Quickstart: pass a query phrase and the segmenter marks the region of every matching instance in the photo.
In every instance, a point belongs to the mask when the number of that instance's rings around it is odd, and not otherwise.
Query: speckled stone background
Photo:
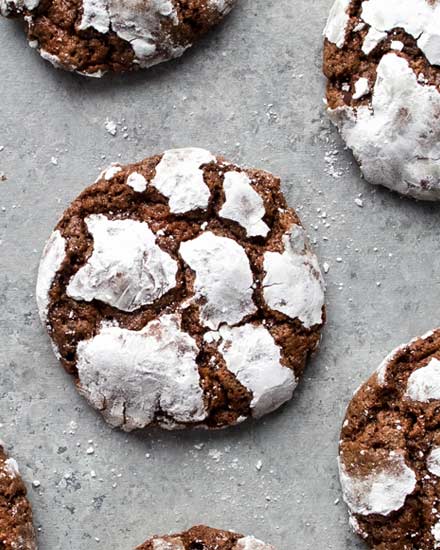
[[[321,75],[321,35],[332,0],[238,0],[238,6],[224,24],[181,59],[138,74],[92,81],[55,70],[27,46],[19,23],[0,20],[0,171],[8,178],[0,186],[0,434],[21,465],[33,505],[41,550],[83,549],[129,550],[153,534],[181,530],[199,522],[253,534],[284,550],[325,549],[342,550],[364,547],[350,532],[340,493],[336,467],[337,439],[345,407],[352,393],[391,348],[439,324],[440,281],[439,206],[413,202],[366,184],[325,116],[323,108],[324,79]],[[163,433],[159,431],[131,434],[112,431],[76,392],[68,375],[58,366],[37,316],[33,293],[40,250],[64,208],[110,161],[134,161],[170,147],[200,145],[242,164],[264,168],[282,176],[289,203],[299,209],[322,263],[328,262],[328,320],[321,348],[290,405],[263,421],[216,433]],[[106,118],[119,124],[115,138],[105,130]]]

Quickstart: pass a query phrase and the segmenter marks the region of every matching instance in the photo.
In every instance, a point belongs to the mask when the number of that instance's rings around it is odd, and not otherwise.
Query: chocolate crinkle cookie
[[[440,548],[440,328],[393,351],[370,378],[355,394],[348,408],[342,430],[340,445],[340,476],[344,498],[349,508],[352,528],[375,550],[431,550]]]
[[[7,456],[0,441],[0,548],[3,550],[37,550],[36,538],[32,520],[32,514],[31,507],[26,496],[26,489],[20,475],[17,463],[14,459]]]
[[[38,305],[42,321],[47,326],[57,356],[75,379],[79,390],[110,424],[130,431],[154,423],[170,429],[189,426],[222,427],[238,423],[250,416],[259,417],[272,411],[291,398],[309,355],[316,349],[324,319],[324,287],[317,259],[307,243],[306,235],[295,212],[287,206],[277,178],[263,171],[241,169],[203,149],[172,150],[129,166],[112,165],[70,205],[47,243],[40,265],[37,288]]]
[[[359,163],[364,176],[370,183],[383,185],[404,195],[426,200],[440,200],[440,1],[434,0],[335,0],[325,31],[324,72],[328,79],[327,94],[328,113]]]
[[[276,550],[272,545],[266,544],[252,536],[245,536],[232,532],[210,528],[205,526],[196,526],[182,533],[165,536],[156,536],[146,542],[137,548],[137,550]]]
[[[120,72],[140,68],[145,68],[179,56],[231,10],[236,0],[68,0],[0,0],[0,13],[5,16],[15,16],[23,19],[26,27],[30,45],[38,50],[42,57],[57,67],[89,76],[99,77],[108,71]]]

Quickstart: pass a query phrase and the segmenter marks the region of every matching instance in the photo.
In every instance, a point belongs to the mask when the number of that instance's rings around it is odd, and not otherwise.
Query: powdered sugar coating
[[[235,221],[245,228],[248,236],[268,236],[269,228],[263,220],[265,214],[265,210],[263,200],[256,190],[252,186],[250,178],[243,172],[229,171],[224,176],[224,181],[223,185],[226,199],[219,213],[220,216]]]
[[[427,458],[427,467],[428,471],[438,477],[440,477],[440,447],[436,447],[432,448]]]
[[[152,544],[153,550],[185,550],[185,548],[182,539],[179,537],[175,537],[167,540],[161,538],[153,539]]]
[[[344,139],[361,165],[365,178],[372,183],[386,186],[401,193],[417,198],[429,200],[440,200],[440,129],[437,123],[437,114],[440,110],[440,94],[435,86],[421,85],[406,59],[395,53],[389,53],[382,58],[377,69],[377,77],[372,96],[371,107],[362,105],[355,110],[347,106],[328,111],[332,120],[338,127]]]
[[[346,29],[349,21],[348,8],[351,0],[336,0],[331,9],[324,32],[324,36],[331,42],[335,43],[338,47],[342,47],[345,41]]]
[[[133,188],[136,192],[143,192],[146,190],[147,186],[147,182],[144,176],[143,175],[136,172],[132,172],[127,179],[127,185],[128,185]]]
[[[20,475],[18,464],[15,459],[11,458],[7,458],[4,463],[4,471],[12,477],[16,477]]]
[[[180,253],[183,259],[195,273],[195,295],[193,300],[199,303],[201,323],[216,331],[221,323],[226,323],[232,326],[257,310],[252,297],[253,277],[248,258],[243,248],[235,241],[229,238],[218,236],[209,231],[192,240],[184,242],[180,245]]]
[[[49,292],[57,271],[60,268],[65,257],[65,249],[66,243],[60,232],[56,230],[51,235],[45,246],[39,266],[36,288],[36,299],[40,318],[43,324],[46,324],[49,304]]]
[[[264,256],[264,269],[266,273],[263,281],[264,297],[269,307],[274,310],[282,312],[293,319],[298,318],[306,328],[322,323],[322,311],[324,303],[324,284],[316,256],[310,251],[306,239],[305,233],[302,227],[295,225],[283,239],[284,253],[272,252],[266,252]]]
[[[187,212],[197,209],[206,209],[210,198],[210,191],[203,178],[202,165],[215,161],[215,157],[206,150],[195,148],[187,148],[166,151],[156,168],[156,174],[151,183],[157,190],[169,199],[169,205],[171,212],[178,214]]]
[[[132,331],[115,326],[103,325],[97,335],[91,339],[80,342],[77,349],[77,365],[80,391],[94,407],[101,411],[108,422],[113,426],[118,426],[127,431],[147,426],[155,419],[156,414],[162,414],[172,421],[182,423],[194,423],[203,421],[207,414],[205,408],[196,359],[199,350],[193,338],[181,330],[179,316],[174,315],[163,315],[157,319],[148,323],[141,331]]]
[[[433,357],[427,365],[414,371],[409,377],[405,394],[405,398],[421,402],[428,402],[431,400],[440,400],[440,361],[434,358]]]
[[[440,548],[440,521],[438,522],[432,526],[431,531],[432,534],[434,538],[434,548],[436,549]]]
[[[242,538],[238,540],[233,550],[276,550],[273,546],[265,543],[259,540],[252,536],[248,536]]]
[[[93,252],[85,265],[71,278],[66,291],[68,296],[77,300],[90,301],[96,299],[104,302],[123,311],[131,312],[144,305],[153,303],[176,285],[177,262],[156,244],[156,238],[147,223],[129,219],[121,220],[111,220],[101,214],[88,216],[85,220],[88,230],[93,237]]]
[[[297,384],[293,371],[281,364],[281,358],[280,349],[267,329],[260,325],[246,324],[242,326],[231,328],[222,325],[219,331],[222,341],[219,347],[220,352],[224,358],[228,369],[233,372],[242,385],[252,392],[252,398],[251,407],[253,416],[258,418],[275,410],[291,398]]]
[[[348,473],[347,469],[342,459],[339,460],[339,471],[344,500],[352,513],[367,516],[373,514],[388,515],[392,512],[400,509],[404,504],[407,496],[413,492],[416,486],[416,476],[413,470],[406,465],[404,457],[400,454],[395,452],[390,452],[387,460],[383,461],[375,467],[372,466],[370,473],[365,476],[356,476]]]

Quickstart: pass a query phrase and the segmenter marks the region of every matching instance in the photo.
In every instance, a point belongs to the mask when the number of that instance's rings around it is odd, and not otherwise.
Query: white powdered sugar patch
[[[29,11],[33,10],[37,8],[39,4],[39,0],[0,0],[0,15],[5,16],[10,15],[11,11],[15,10],[19,12],[25,10],[29,10]]]
[[[214,156],[209,152],[205,150],[196,148],[187,148],[166,151],[156,168],[156,174],[151,183],[159,192],[169,199],[169,205],[171,212],[178,214],[187,212],[197,209],[206,209],[208,205],[210,197],[210,191],[204,180],[202,166],[216,160]]]
[[[90,301],[96,299],[127,312],[132,312],[144,305],[151,304],[175,286],[178,267],[177,262],[156,244],[156,238],[147,223],[130,219],[118,220],[110,220],[102,214],[94,215],[85,218],[88,230],[93,238],[93,253],[87,261],[70,280],[66,290],[68,296],[77,300]]]
[[[360,99],[369,93],[370,89],[369,82],[368,78],[362,77],[357,80],[355,84],[355,92],[353,95],[353,99]]]
[[[216,331],[221,323],[232,325],[238,323],[245,317],[255,312],[257,308],[252,298],[253,277],[249,261],[244,249],[235,241],[229,238],[218,236],[210,232],[206,232],[196,238],[182,243],[179,250],[183,259],[195,273],[195,295],[193,300],[200,302],[200,318],[203,324]]]
[[[116,164],[113,164],[105,170],[103,172],[100,176],[101,177],[99,178],[104,177],[104,179],[108,181],[112,179],[115,175],[122,171],[122,167],[119,165],[115,163]]]
[[[168,540],[160,539],[162,538],[153,539],[152,546],[153,550],[185,550],[185,548],[182,539],[179,537],[175,537]]]
[[[144,176],[141,174],[137,172],[133,172],[128,176],[127,181],[127,185],[128,185],[133,188],[136,192],[143,192],[146,190],[147,186],[147,182]]]
[[[373,514],[388,515],[392,512],[400,509],[404,504],[407,496],[413,492],[417,484],[416,476],[413,470],[407,466],[402,455],[391,451],[387,460],[383,461],[366,476],[355,476],[348,473],[342,459],[339,460],[339,471],[344,500],[352,513],[367,516]]]
[[[377,77],[370,106],[360,106],[355,110],[346,106],[329,111],[329,116],[338,127],[344,139],[361,165],[365,178],[372,183],[380,184],[412,197],[430,200],[440,200],[440,129],[437,123],[437,115],[440,110],[440,94],[435,86],[420,85],[415,74],[406,60],[395,53],[389,53],[382,58],[377,68]]]
[[[309,250],[304,230],[301,226],[294,225],[288,234],[283,237],[284,253],[272,252],[266,252],[264,256],[264,269],[266,273],[263,281],[264,297],[269,307],[274,310],[282,312],[293,319],[298,318],[306,328],[322,323],[322,310],[324,303],[324,284],[316,256]]]
[[[351,0],[336,0],[331,9],[324,32],[324,36],[331,42],[335,44],[340,48],[344,45],[347,26],[349,21],[348,8]]]
[[[260,417],[275,410],[291,398],[297,384],[294,374],[290,369],[282,365],[280,350],[269,331],[264,327],[251,324],[247,324],[240,327],[230,328],[223,325],[219,331],[222,341],[218,349],[224,358],[228,370],[232,372],[243,386],[247,388],[252,394],[251,408],[254,417]]]
[[[153,421],[157,413],[163,412],[171,422],[192,423],[203,421],[207,415],[205,408],[196,358],[199,350],[193,338],[180,329],[180,318],[176,315],[164,315],[155,320],[151,321],[140,331],[133,331],[104,324],[98,334],[91,339],[80,342],[77,349],[77,363],[80,391],[94,407],[101,411],[108,422],[113,426],[119,426],[128,431],[137,428],[143,428]]]
[[[388,33],[396,28],[402,28],[416,39],[419,47],[423,52],[431,64],[436,65],[440,64],[440,5],[423,0],[384,0],[369,0],[363,2],[361,18],[377,33]]]
[[[252,536],[247,536],[238,540],[233,550],[276,550],[272,545],[269,545],[259,540]]]
[[[16,477],[20,475],[20,473],[18,465],[15,459],[11,458],[9,458],[5,460],[4,465],[4,470],[8,475],[12,477]]]
[[[434,447],[431,451],[427,458],[426,462],[428,471],[438,477],[440,477],[440,447]]]
[[[230,171],[224,175],[224,181],[223,185],[226,199],[219,213],[220,216],[237,222],[245,229],[248,237],[259,236],[266,237],[270,229],[263,220],[265,214],[265,210],[263,200],[256,190],[252,186],[250,178],[243,172]]]
[[[434,525],[432,526],[431,531],[432,535],[434,538],[434,548],[436,549],[440,548],[440,521]]]
[[[157,53],[157,42],[159,38],[161,25],[164,20],[169,20],[176,26],[179,20],[172,0],[151,0],[147,3],[141,0],[83,0],[83,17],[77,29],[82,30],[93,28],[103,34],[113,31],[122,39],[130,43],[140,66],[146,67],[164,59],[163,54]],[[170,41],[167,45],[168,53],[165,58],[176,56],[180,54],[182,48],[174,48]],[[158,54],[161,59],[157,59]]]
[[[367,55],[373,51],[382,40],[386,39],[388,35],[386,32],[382,32],[372,27],[368,31],[363,42],[362,51]]]
[[[405,398],[420,402],[428,402],[431,400],[440,400],[440,361],[434,358],[427,365],[414,371],[410,376],[407,383],[407,388],[405,394]]]
[[[56,230],[51,235],[45,246],[39,266],[36,289],[36,299],[40,317],[43,324],[46,324],[49,302],[49,293],[56,274],[62,263],[65,257],[66,240],[61,235],[60,231]]]

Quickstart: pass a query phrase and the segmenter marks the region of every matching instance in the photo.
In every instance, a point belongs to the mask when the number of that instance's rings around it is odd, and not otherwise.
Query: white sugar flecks
[[[178,267],[176,261],[156,244],[156,238],[147,223],[129,219],[119,220],[111,220],[101,214],[86,217],[87,228],[93,238],[93,253],[87,261],[70,280],[66,290],[68,296],[77,300],[91,301],[96,299],[124,311],[131,312],[144,305],[151,304],[175,286]]]
[[[306,239],[304,229],[298,225],[294,225],[288,234],[283,237],[284,253],[272,252],[266,252],[264,256],[264,269],[266,273],[263,282],[264,298],[271,309],[282,312],[293,319],[298,318],[307,328],[322,323],[322,310],[324,303],[324,284],[316,256],[309,248]]]
[[[164,413],[167,418],[163,423],[167,428],[167,421],[179,423],[193,423],[203,421],[207,415],[205,408],[196,358],[199,350],[193,338],[181,330],[179,317],[175,315],[164,315],[149,323],[140,331],[133,331],[104,324],[97,335],[91,339],[80,342],[77,349],[77,363],[80,391],[94,407],[98,409],[112,426],[118,426],[128,431],[146,426],[152,422],[157,414]]]
[[[407,496],[414,491],[417,482],[415,472],[406,465],[404,457],[396,452],[390,452],[387,459],[372,467],[370,473],[365,476],[358,476],[348,473],[342,459],[339,460],[339,470],[344,499],[352,513],[367,516],[373,514],[388,515],[392,512],[400,509],[404,504]]]
[[[173,537],[166,540],[161,538],[157,538],[152,540],[152,546],[153,550],[185,550],[185,547],[181,538],[179,537]]]
[[[282,365],[280,349],[267,329],[261,325],[247,324],[240,327],[230,328],[223,325],[219,330],[222,340],[219,350],[225,360],[228,370],[235,374],[240,383],[252,393],[251,409],[253,417],[260,417],[273,411],[291,398],[297,384],[294,374],[290,369]]]
[[[435,86],[420,85],[415,74],[406,60],[395,53],[389,53],[382,58],[377,68],[377,77],[372,96],[371,106],[363,105],[354,110],[346,105],[329,111],[329,116],[338,127],[344,139],[361,165],[365,178],[372,183],[381,184],[402,193],[417,198],[436,200],[440,199],[440,129],[436,122],[436,115],[440,110],[440,94]]]
[[[229,171],[224,176],[224,181],[223,185],[226,199],[219,213],[220,216],[234,221],[240,224],[246,231],[248,237],[259,236],[266,237],[270,229],[263,220],[265,214],[265,210],[263,200],[259,194],[253,187],[250,178],[243,172]]]
[[[440,361],[434,358],[433,357],[427,365],[416,370],[409,377],[405,394],[405,398],[415,401],[422,402],[428,402],[431,400],[440,400]]]
[[[57,272],[61,266],[65,256],[66,241],[62,236],[59,230],[53,232],[45,246],[39,266],[36,289],[36,297],[39,314],[43,324],[46,324],[49,302],[49,292]]]
[[[128,176],[127,181],[127,185],[128,185],[133,188],[134,191],[139,192],[143,192],[146,190],[147,186],[147,182],[144,176],[141,174],[137,172],[133,172]]]
[[[183,259],[195,273],[195,294],[193,301],[199,302],[201,323],[215,331],[222,322],[231,325],[238,323],[245,317],[255,312],[257,308],[252,297],[253,276],[248,258],[244,249],[235,241],[229,238],[218,236],[209,231],[192,240],[184,242],[180,245],[180,253]]]
[[[180,149],[170,150],[164,153],[161,160],[156,167],[156,173],[151,183],[159,192],[169,199],[169,205],[171,212],[176,214],[188,212],[197,209],[206,209],[208,205],[210,197],[210,191],[204,180],[202,166],[216,160],[214,156],[206,150],[194,148]]]

